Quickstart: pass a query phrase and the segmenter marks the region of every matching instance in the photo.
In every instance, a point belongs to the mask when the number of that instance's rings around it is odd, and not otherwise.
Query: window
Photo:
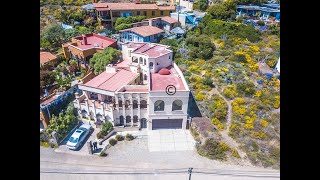
[[[118,103],[120,108],[122,108],[122,100],[119,100]]]
[[[162,11],[160,11],[160,15],[163,16],[164,14],[164,12]]]
[[[146,65],[146,59],[144,57],[144,65]]]
[[[130,105],[130,101],[128,100],[126,100],[125,103],[125,108],[128,109]]]
[[[136,57],[132,57],[132,62],[137,63],[138,63],[138,58]]]
[[[137,11],[137,16],[140,16],[140,11]]]
[[[172,56],[169,56],[169,60],[171,57]]]
[[[133,109],[137,109],[138,107],[138,101],[137,100],[133,100]]]
[[[147,101],[145,100],[141,100],[140,103],[140,108],[142,109],[146,109],[147,107]]]
[[[158,61],[156,64],[159,65]]]
[[[144,16],[147,16],[147,11],[144,11],[143,15],[144,13]]]
[[[181,110],[182,110],[182,101],[180,100],[175,100],[172,104],[172,111]]]
[[[153,69],[153,62],[150,62],[149,64],[149,68]]]
[[[144,74],[144,80],[147,80],[147,76],[148,75]]]
[[[126,116],[126,123],[130,123],[131,121],[131,116]]]
[[[120,12],[112,12],[112,16],[115,17],[120,17],[121,16]]]
[[[152,11],[152,16],[155,16],[155,11]]]
[[[165,101],[159,100],[155,102],[154,105],[154,111],[164,111],[164,102]]]
[[[135,115],[133,117],[133,123],[137,123],[138,121],[138,117],[139,116]]]
[[[143,58],[141,56],[139,59],[139,63],[142,64],[143,64]]]

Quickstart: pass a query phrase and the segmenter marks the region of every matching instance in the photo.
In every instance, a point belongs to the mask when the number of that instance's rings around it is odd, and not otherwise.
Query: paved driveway
[[[161,151],[184,151],[193,150],[194,148],[195,142],[192,136],[188,130],[176,129],[165,129],[163,130],[149,130],[148,133],[148,147],[150,152]]]

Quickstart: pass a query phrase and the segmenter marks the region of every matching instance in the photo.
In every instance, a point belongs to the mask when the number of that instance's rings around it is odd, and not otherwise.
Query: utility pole
[[[188,171],[189,176],[189,180],[191,180],[191,176],[193,168],[189,168]]]

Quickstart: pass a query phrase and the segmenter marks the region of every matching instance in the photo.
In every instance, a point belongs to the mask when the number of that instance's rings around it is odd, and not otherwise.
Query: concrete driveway
[[[189,130],[175,129],[165,129],[163,130],[149,130],[148,133],[148,147],[150,152],[161,151],[185,151],[192,150],[194,149],[195,141],[191,135]]]

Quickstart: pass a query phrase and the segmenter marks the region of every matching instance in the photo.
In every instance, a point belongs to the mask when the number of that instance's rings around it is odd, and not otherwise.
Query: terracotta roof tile
[[[168,16],[164,16],[166,17],[162,17],[161,19],[166,22],[171,24],[179,22],[177,20]]]
[[[49,52],[40,52],[40,63],[43,64],[56,59],[57,57]]]
[[[155,4],[145,4],[127,3],[93,3],[94,7],[98,10],[157,10],[155,9],[164,10],[175,10],[175,6],[159,6]]]
[[[165,32],[163,30],[153,26],[139,26],[141,27],[136,27],[122,30],[119,32],[131,31],[144,37],[145,37],[161,33]]]

